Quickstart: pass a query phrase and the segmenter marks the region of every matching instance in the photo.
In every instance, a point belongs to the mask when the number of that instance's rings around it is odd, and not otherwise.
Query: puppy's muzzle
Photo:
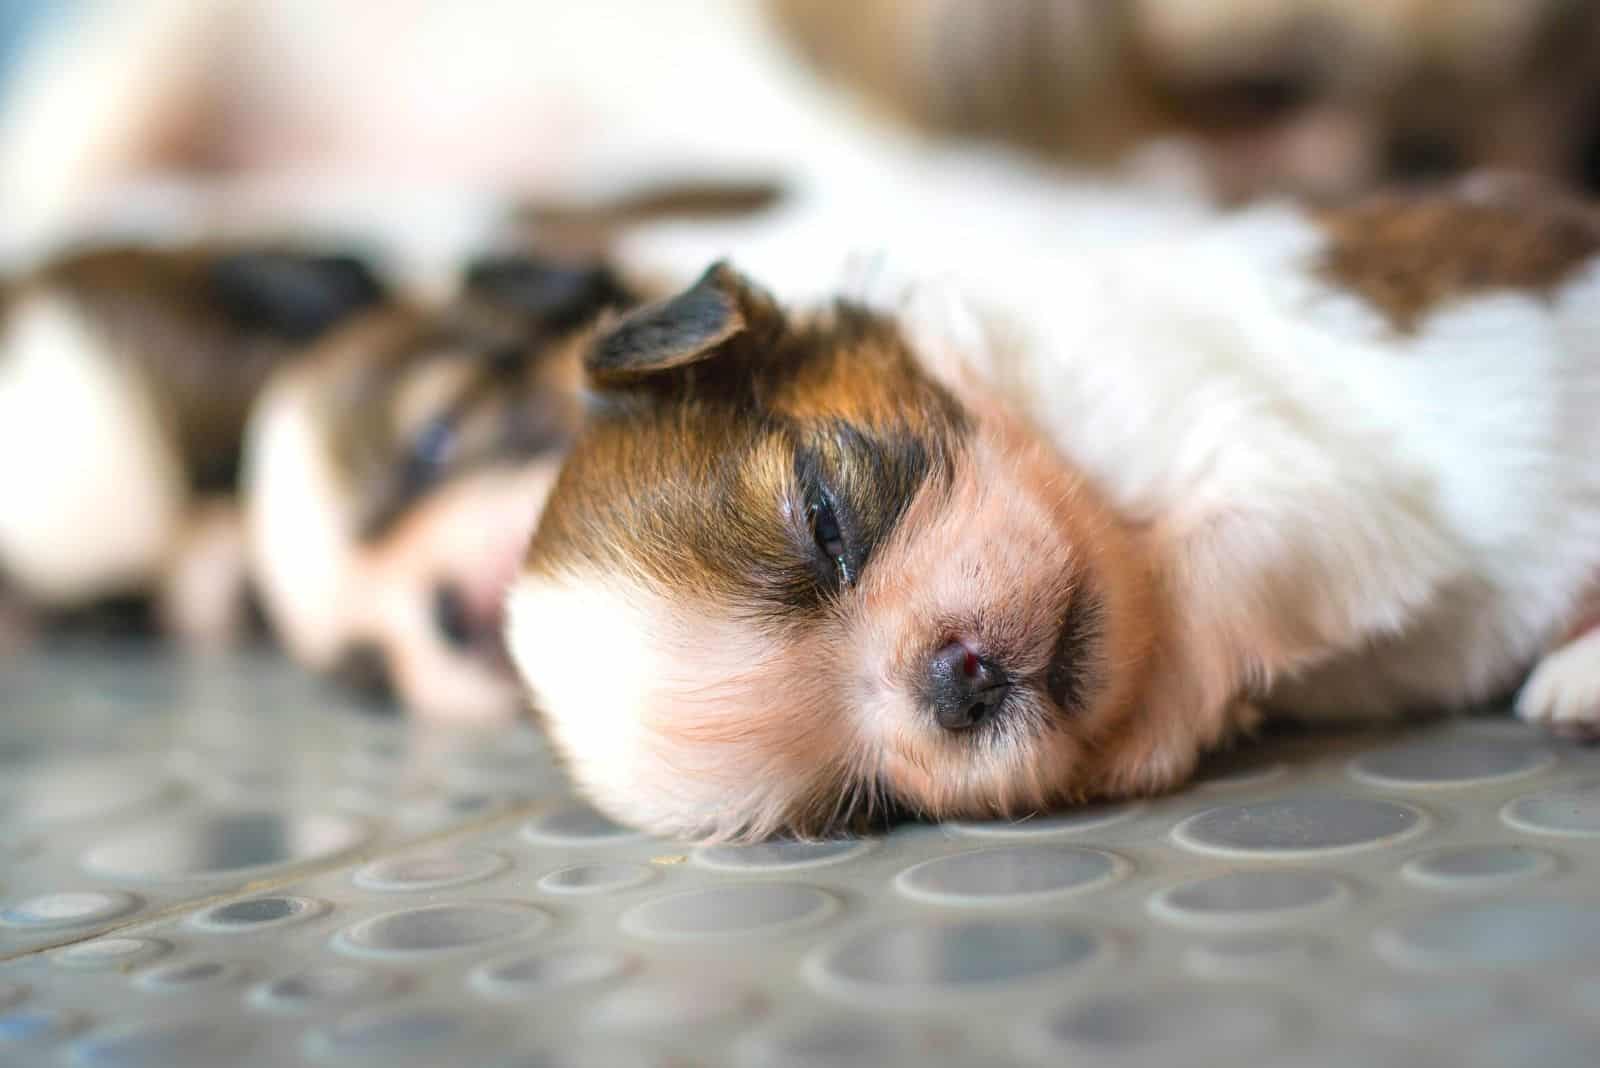
[[[948,730],[965,730],[992,716],[1004,700],[1011,686],[1011,680],[1000,667],[977,653],[962,641],[956,640],[947,644],[930,657],[926,670],[925,695],[939,724]]]

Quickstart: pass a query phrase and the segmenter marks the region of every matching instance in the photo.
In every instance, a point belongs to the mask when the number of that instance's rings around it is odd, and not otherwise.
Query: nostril
[[[393,686],[386,655],[378,645],[368,642],[361,642],[348,647],[339,658],[331,673],[337,681],[376,702],[389,702],[393,696]]]
[[[451,584],[443,583],[435,587],[433,598],[433,613],[435,625],[448,644],[457,649],[465,649],[477,642],[478,630],[466,599],[458,587]]]
[[[926,698],[941,726],[951,730],[967,729],[989,717],[1004,700],[1009,688],[1009,680],[999,667],[960,640],[953,640],[932,655],[928,663],[926,679]]]

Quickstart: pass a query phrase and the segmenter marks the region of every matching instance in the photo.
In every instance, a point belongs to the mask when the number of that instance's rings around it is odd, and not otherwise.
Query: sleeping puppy
[[[1150,794],[1183,782],[1201,753],[1250,729],[1264,712],[1367,718],[1466,705],[1513,690],[1521,716],[1576,736],[1600,729],[1600,630],[1589,629],[1600,586],[1600,222],[1583,206],[1530,182],[1477,179],[1437,192],[1383,195],[1325,212],[1274,204],[1152,241],[1076,255],[1047,239],[984,249],[981,228],[915,248],[916,277],[945,276],[937,286],[902,285],[887,268],[873,284],[810,308],[787,308],[732,266],[717,264],[680,294],[615,321],[585,353],[591,412],[556,483],[509,599],[507,643],[552,736],[584,791],[610,816],[664,834],[727,838],[826,834],[896,810],[928,817],[1019,817],[1088,799]]]
[[[0,573],[12,601],[46,622],[111,598],[152,597],[164,626],[199,642],[226,639],[243,623],[245,575],[236,496],[240,447],[247,410],[268,374],[383,298],[380,284],[364,264],[351,258],[256,244],[251,246],[99,247],[65,254],[10,282],[0,295],[0,497]]]
[[[247,517],[252,567],[268,617],[297,659],[377,697],[394,696],[423,715],[485,720],[511,718],[521,703],[500,638],[502,599],[580,412],[575,344],[580,331],[605,309],[629,305],[629,294],[607,269],[596,264],[506,256],[480,259],[467,267],[458,292],[441,305],[396,301],[378,309],[272,378],[251,423],[246,457]]]

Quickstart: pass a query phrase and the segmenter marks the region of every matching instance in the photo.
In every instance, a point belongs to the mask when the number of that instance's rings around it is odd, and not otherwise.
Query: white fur
[[[1600,631],[1591,631],[1584,636],[1558,649],[1538,665],[1517,697],[1516,713],[1526,721],[1548,727],[1558,732],[1588,738],[1600,735]]]
[[[345,525],[347,493],[342,489],[314,416],[311,394],[320,385],[307,369],[291,369],[274,377],[259,399],[247,429],[242,482],[245,503],[246,541],[251,567],[266,608],[283,638],[299,659],[315,667],[327,667],[334,661],[347,635],[349,579],[353,566],[351,536]]]
[[[1031,316],[1026,399],[1060,446],[1134,515],[1177,527],[1219,526],[1209,539],[1238,597],[1259,596],[1258,610],[1302,618],[1341,648],[1282,689],[1280,702],[1303,714],[1382,714],[1415,704],[1452,704],[1485,698],[1511,683],[1568,624],[1579,599],[1600,573],[1600,376],[1600,272],[1584,271],[1547,302],[1530,294],[1486,293],[1437,310],[1412,337],[1393,332],[1372,308],[1314,279],[1320,232],[1290,209],[1261,209],[1223,224],[1202,238],[1124,252],[1066,278],[1033,276],[1007,299]],[[1287,584],[1280,603],[1271,603],[1275,583]]]
[[[144,385],[118,352],[112,351],[65,299],[45,292],[26,296],[11,310],[0,347],[0,502],[0,561],[29,595],[44,602],[67,604],[145,586],[158,574],[179,533],[187,492],[180,463]]]
[[[678,702],[683,715],[692,716],[700,679],[739,676],[766,659],[751,628],[730,624],[720,629],[727,642],[704,641],[692,649],[680,648],[682,635],[703,634],[712,621],[699,619],[689,628],[679,616],[687,609],[623,579],[614,583],[572,582],[525,576],[512,587],[507,600],[507,645],[524,679],[533,675],[542,681],[537,699],[552,708],[581,709],[583,713],[552,718],[548,725],[565,753],[580,763],[571,770],[598,806],[636,824],[668,828],[715,827],[720,813],[750,813],[761,807],[725,790],[729,779],[760,790],[746,770],[706,766],[727,754],[672,744],[672,732],[653,728],[650,710]],[[690,657],[694,668],[686,672],[679,656]],[[648,810],[640,810],[640,799],[648,799]],[[542,669],[551,664],[562,665],[558,671]]]

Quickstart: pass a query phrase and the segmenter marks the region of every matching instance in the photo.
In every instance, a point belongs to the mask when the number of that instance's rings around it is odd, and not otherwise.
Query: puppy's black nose
[[[332,670],[333,677],[340,683],[358,692],[375,703],[386,703],[392,701],[394,695],[393,684],[387,658],[381,647],[374,643],[360,642],[346,648]]]
[[[433,595],[433,614],[435,626],[448,644],[456,649],[465,649],[473,645],[479,636],[480,629],[473,618],[465,597],[457,586],[447,584],[441,584],[435,587]]]
[[[987,718],[1003,701],[1011,684],[1004,671],[960,641],[952,641],[930,657],[927,668],[926,694],[938,722],[946,729],[957,730],[967,729]]]

